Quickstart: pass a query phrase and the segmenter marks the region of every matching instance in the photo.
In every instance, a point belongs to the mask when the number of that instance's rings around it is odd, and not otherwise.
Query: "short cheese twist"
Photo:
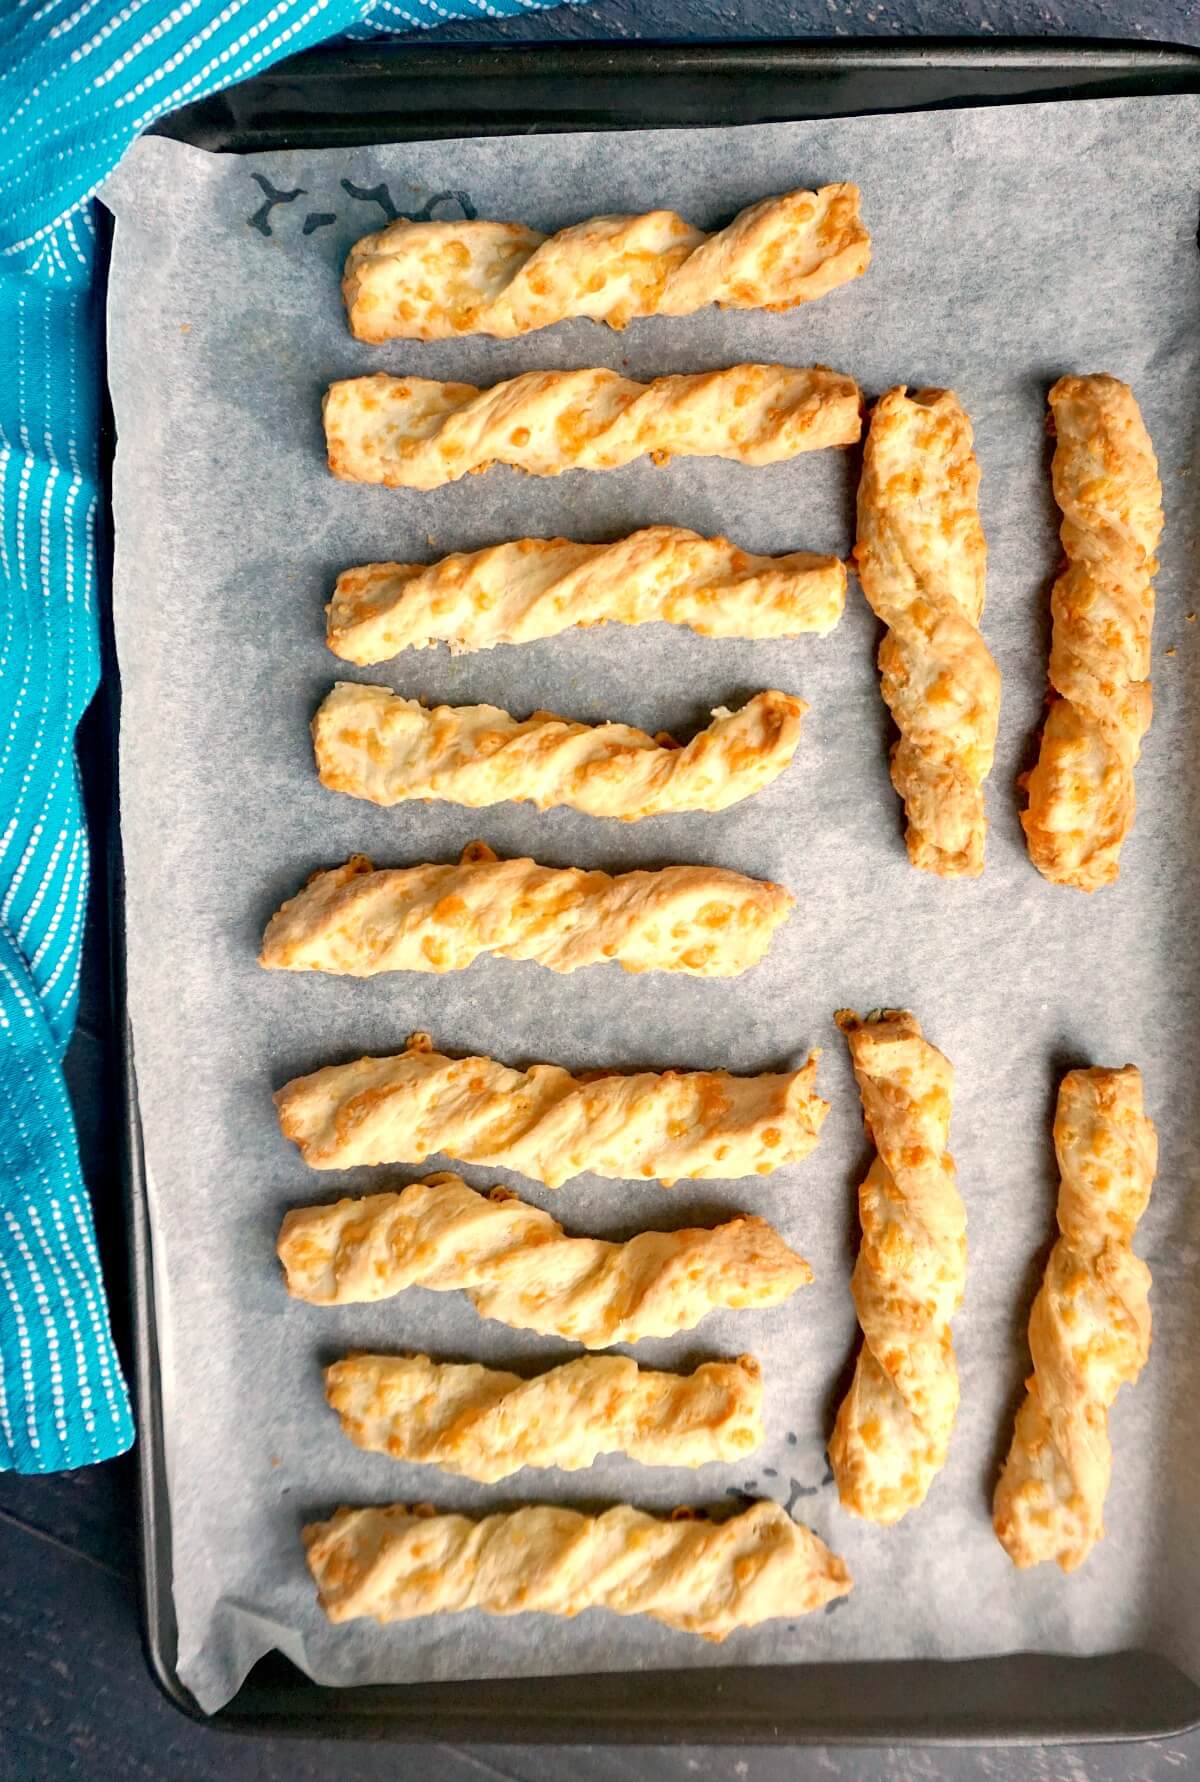
[[[413,223],[403,218],[354,244],[347,259],[342,288],[352,334],[374,345],[394,339],[434,340],[474,333],[509,339],[573,317],[586,317],[619,329],[638,316],[690,314],[715,302],[723,307],[786,310],[821,296],[864,273],[870,260],[870,237],[860,219],[858,187],[840,184],[763,199],[740,212],[728,226],[708,236],[672,211],[593,217],[548,237],[519,224],[487,221]]]
[[[1141,1073],[1131,1064],[1119,1070],[1098,1068],[1068,1072],[1060,1087],[1053,1137],[1062,1178],[1057,1212],[1060,1232],[1031,1312],[1028,1335],[1034,1368],[995,1496],[993,1525],[1014,1564],[1023,1568],[1054,1559],[1067,1572],[1080,1565],[1103,1534],[1103,1508],[1113,1465],[1106,1417],[1121,1385],[1137,1380],[1150,1349],[1149,1270],[1130,1248],[1135,1228],[1147,1205],[1158,1159],[1155,1127],[1144,1114]]]
[[[1150,666],[1157,547],[1163,523],[1162,496],[1153,449],[1131,390],[1113,377],[1100,375],[1059,379],[1049,396],[1057,437],[1052,473],[1055,497],[1063,514],[1061,536],[1068,565],[1053,586],[1050,679],[1055,695],[1043,733],[1039,760],[1028,780],[1029,804],[1022,818],[1032,861],[1048,880],[1090,892],[1113,882],[1118,876],[1120,850],[1136,816],[1134,769],[1152,713]]]
[[[846,1011],[837,1017],[847,1036],[867,1127],[878,1153],[860,1189],[861,1246],[851,1285],[864,1340],[851,1387],[839,1410],[829,1452],[843,1506],[872,1521],[891,1524],[920,1504],[945,1461],[958,1403],[958,1380],[949,1320],[963,1297],[966,1263],[965,1214],[947,1145],[954,1071],[946,1058],[923,1038],[919,1021],[906,1011],[882,1011],[863,1020]]]
[[[435,1291],[466,1291],[479,1315],[515,1328],[574,1341],[591,1350],[689,1331],[715,1309],[760,1309],[780,1304],[813,1279],[810,1267],[761,1218],[741,1217],[712,1228],[642,1233],[622,1243],[568,1236],[550,1215],[499,1188],[486,1195],[474,1192],[457,1176],[442,1174],[395,1192],[290,1211],[283,1221],[277,1246],[289,1294],[316,1305],[341,1305],[379,1301],[416,1285]]]
[[[811,1613],[852,1588],[845,1564],[779,1505],[762,1500],[722,1523],[698,1518],[660,1518],[620,1505],[594,1517],[551,1505],[533,1505],[478,1521],[417,1506],[338,1510],[331,1520],[304,1528],[307,1558],[326,1616],[335,1623],[369,1615],[382,1623],[473,1608],[500,1615],[534,1611],[570,1617],[588,1608],[605,1608],[623,1615],[644,1614],[675,1628],[719,1642],[740,1627]]]
[[[923,390],[910,398],[902,385],[885,394],[871,417],[858,500],[857,572],[870,605],[888,628],[879,656],[883,696],[901,733],[890,762],[892,781],[906,808],[908,853],[914,866],[944,876],[976,876],[983,870],[986,828],[982,785],[991,769],[999,714],[1000,676],[978,629],[984,603],[986,549],[977,506],[979,476],[969,420],[951,391]]]
[[[464,969],[482,955],[534,961],[560,974],[611,960],[631,973],[661,970],[706,977],[734,976],[760,962],[794,901],[782,887],[714,866],[678,866],[619,874],[545,867],[530,859],[501,860],[483,843],[472,843],[458,865],[378,870],[361,854],[336,869],[318,873],[269,920],[259,960],[267,968],[367,976],[397,970],[441,973]]]
[[[530,1379],[476,1364],[439,1363],[425,1356],[352,1355],[325,1370],[326,1395],[351,1442],[401,1461],[429,1464],[483,1482],[497,1482],[526,1467],[584,1470],[603,1454],[622,1453],[644,1465],[697,1467],[710,1462],[738,1460],[753,1452],[763,1441],[761,1368],[752,1357],[708,1362],[686,1375],[643,1369],[627,1356],[586,1354]]]
[[[413,1034],[404,1053],[331,1066],[287,1083],[274,1097],[283,1134],[297,1144],[306,1163],[315,1169],[345,1169],[368,1164],[419,1163],[437,1152],[463,1162],[512,1169],[548,1187],[557,1187],[584,1171],[608,1178],[658,1178],[668,1187],[679,1179],[731,1179],[773,1170],[804,1158],[816,1145],[829,1105],[814,1093],[817,1053],[798,1070],[784,1074],[738,1077],[722,1071],[573,1075],[550,1063],[517,1071],[486,1057],[450,1058],[433,1051],[427,1034]]]
[[[555,476],[568,469],[610,470],[649,454],[661,465],[673,455],[720,457],[754,467],[781,462],[812,449],[855,443],[861,435],[860,392],[853,380],[823,367],[795,368],[772,364],[744,364],[717,371],[667,376],[641,384],[610,370],[532,371],[488,388],[380,373],[332,383],[324,400],[324,419],[330,471],[344,480],[428,491],[499,463],[539,476]]]
[[[565,805],[593,816],[632,821],[665,813],[722,810],[758,792],[786,770],[798,745],[801,719],[808,708],[803,701],[777,690],[759,693],[737,712],[716,711],[712,723],[684,746],[620,723],[588,725],[539,710],[523,721],[492,705],[426,707],[380,686],[339,682],[323,702],[312,723],[316,766],[324,786],[386,807],[411,799],[439,799],[476,809],[507,800],[531,802],[541,809]]]
[[[584,544],[565,539],[524,538],[472,553],[457,553],[432,564],[377,563],[346,570],[338,579],[328,614],[327,642],[337,656],[365,667],[406,651],[447,643],[453,651],[471,651],[551,637],[573,628],[610,623],[636,625],[662,620],[710,637],[773,638],[832,631],[845,607],[846,569],[840,559],[800,551],[777,557],[750,556],[722,537],[706,538],[679,527],[651,526],[608,544]]]

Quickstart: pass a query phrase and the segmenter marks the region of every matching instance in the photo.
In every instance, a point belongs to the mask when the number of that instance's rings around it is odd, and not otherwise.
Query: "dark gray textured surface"
[[[1008,36],[1124,38],[1200,45],[1200,6],[1193,0],[992,0],[595,0],[594,4],[562,6],[553,16],[532,13],[512,22],[483,29],[472,21],[445,26],[434,35],[444,40],[612,38],[723,39],[870,36],[987,37]]]
[[[848,1751],[629,1750],[338,1746],[235,1739],[189,1724],[159,1696],[144,1666],[137,1633],[132,1468],[128,1460],[47,1481],[0,1476],[0,1782],[100,1777],[239,1782],[315,1782],[420,1776],[423,1782],[485,1782],[488,1777],[531,1782],[659,1782],[779,1782],[799,1776],[887,1782],[1142,1782],[1187,1772],[1200,1758],[1200,1734],[1168,1742],[1114,1747]],[[1009,35],[1126,37],[1200,45],[1200,7],[1191,0],[1063,0],[1059,3],[921,0],[597,0],[597,4],[531,15],[503,26],[452,25],[437,35],[464,40],[660,37],[725,38],[874,35]],[[70,1061],[85,1156],[120,1326],[124,1278],[119,1198],[111,1148],[114,1112],[103,975],[93,943],[83,1016]],[[97,748],[94,731],[84,752]]]

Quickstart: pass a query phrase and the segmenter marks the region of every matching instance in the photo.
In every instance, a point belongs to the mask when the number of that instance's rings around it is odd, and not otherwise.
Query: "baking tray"
[[[1200,1724],[1200,1686],[1163,1658],[1135,1650],[1079,1659],[1027,1654],[982,1660],[833,1664],[355,1688],[320,1688],[278,1653],[259,1661],[234,1699],[215,1715],[205,1717],[177,1675],[170,1525],[150,1234],[136,1081],[124,991],[123,881],[115,799],[108,841],[114,1022],[123,1061],[122,1129],[131,1267],[144,1634],[150,1670],[169,1699],[185,1713],[232,1731],[317,1737],[621,1743],[944,1743],[1101,1740],[1169,1735]],[[435,45],[356,46],[311,52],[160,121],[154,131],[217,152],[340,146],[473,135],[751,123],[980,104],[1200,92],[1200,53],[1164,44],[921,41],[874,43],[651,44],[490,47]],[[101,770],[113,783],[120,695],[112,637],[104,641],[111,758]],[[107,426],[104,461],[111,469],[112,425]]]

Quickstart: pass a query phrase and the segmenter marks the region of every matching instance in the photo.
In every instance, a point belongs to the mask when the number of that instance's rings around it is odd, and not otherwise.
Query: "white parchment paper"
[[[116,619],[124,694],[121,769],[132,1015],[152,1209],[182,1677],[208,1710],[228,1699],[255,1658],[275,1644],[320,1681],[412,1680],[794,1660],[1157,1647],[1200,1674],[1200,1519],[1197,1411],[1197,842],[1196,557],[1199,103],[1172,97],[708,131],[513,139],[235,158],[142,140],[104,191],[117,219],[110,289],[110,375],[118,425]],[[339,485],[324,469],[318,401],[329,379],[381,367],[487,383],[532,367],[604,364],[646,376],[747,359],[831,363],[875,394],[895,382],[952,384],[975,421],[990,564],[985,630],[1005,685],[986,876],[948,885],[910,870],[886,766],[888,726],[873,665],[878,630],[858,590],[829,640],[710,642],[665,628],[603,629],[479,655],[413,654],[362,675],[413,694],[691,731],[712,707],[768,686],[800,692],[812,705],[794,768],[759,797],[725,813],[622,825],[508,804],[480,814],[441,804],[384,811],[320,788],[306,724],[342,666],[324,649],[322,608],[338,569],[378,558],[418,559],[526,533],[605,538],[656,520],[727,533],[753,551],[850,548],[856,454],[829,451],[761,471],[696,459],[536,481],[502,469],[426,495]],[[678,1187],[579,1180],[556,1194],[509,1179],[578,1233],[618,1235],[750,1209],[769,1217],[813,1263],[817,1280],[781,1311],[714,1315],[688,1337],[638,1347],[650,1366],[754,1350],[766,1365],[769,1442],[743,1467],[654,1472],[614,1458],[583,1474],[528,1473],[492,1489],[355,1451],[322,1401],[320,1364],[355,1346],[541,1368],[571,1350],[479,1320],[464,1297],[415,1290],[377,1307],[325,1311],[288,1301],[272,1249],[285,1206],[379,1188],[403,1172],[309,1173],[278,1133],[269,1094],[288,1077],[326,1062],[395,1049],[419,1026],[446,1049],[565,1064],[775,1068],[818,1043],[831,1114],[818,1152],[770,1179]],[[452,1617],[393,1627],[326,1625],[301,1558],[300,1524],[345,1502],[426,1500],[469,1511],[541,1498],[581,1505],[718,1503],[743,1492],[780,1498],[848,1559],[857,1589],[834,1613],[740,1633],[719,1649],[639,1620]],[[619,335],[580,321],[520,340],[362,347],[347,335],[337,289],[345,249],[390,213],[516,217],[548,230],[595,212],[669,205],[710,226],[761,194],[847,177],[860,183],[876,249],[867,278],[793,314],[718,313],[638,323]],[[310,871],[363,849],[383,865],[450,859],[473,837],[553,863],[610,867],[705,859],[785,881],[800,901],[765,965],[739,981],[709,983],[482,961],[465,974],[356,982],[261,972],[254,959],[264,920]],[[1062,371],[1106,369],[1132,381],[1159,453],[1167,510],[1155,643],[1155,719],[1138,777],[1140,811],[1118,886],[1091,899],[1044,884],[1026,860],[1014,789],[1043,705],[1049,581],[1059,558],[1044,419],[1047,384]],[[1027,1365],[1024,1323],[1053,1227],[1052,1109],[1057,1077],[1071,1064],[1140,1062],[1162,1141],[1160,1178],[1137,1244],[1154,1269],[1154,1352],[1141,1383],[1118,1400],[1108,1538],[1078,1575],[1015,1573],[989,1528],[990,1495]],[[958,1068],[953,1137],[970,1222],[971,1274],[956,1328],[963,1402],[949,1462],[922,1509],[891,1531],[868,1527],[838,1509],[823,1446],[857,1336],[848,1287],[866,1142],[834,1009],[909,1004]]]

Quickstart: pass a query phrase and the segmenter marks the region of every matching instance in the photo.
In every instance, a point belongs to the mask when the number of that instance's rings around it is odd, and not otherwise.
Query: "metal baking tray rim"
[[[152,1244],[133,1044],[125,996],[124,886],[117,789],[120,688],[110,611],[105,610],[102,699],[106,707],[112,785],[106,846],[113,1029],[120,1049],[122,1166],[129,1252],[139,1495],[142,1633],[148,1668],[165,1698],[191,1719],[229,1731],[268,1736],[567,1743],[988,1744],[1095,1742],[1170,1737],[1200,1727],[1200,1685],[1158,1654],[1129,1650],[1088,1658],[1022,1654],[977,1660],[852,1663],[647,1673],[648,1689],[624,1673],[330,1689],[313,1683],[277,1652],[259,1661],[233,1700],[212,1716],[205,1713],[178,1676]],[[292,146],[298,135],[330,145],[517,130],[520,104],[551,75],[593,88],[598,74],[611,75],[662,100],[669,115],[602,121],[584,107],[556,109],[548,129],[629,128],[714,121],[670,112],[675,95],[661,92],[664,75],[686,84],[735,79],[741,120],[842,114],[832,87],[818,104],[822,81],[903,74],[937,96],[852,108],[852,114],[1140,92],[1200,92],[1200,52],[1182,46],[1106,41],[911,39],[741,43],[585,43],[479,47],[405,43],[309,51],[248,82],[161,119],[155,132],[230,153]],[[459,90],[485,74],[500,103],[488,121],[464,118]],[[330,112],[331,82],[368,106],[358,134]],[[106,381],[101,461],[108,479],[115,442]],[[101,580],[111,573],[112,516],[106,500],[100,543]],[[957,77],[996,84],[951,96],[937,84]],[[772,81],[787,87],[789,111],[772,110]],[[406,78],[422,101],[418,111],[399,105]],[[762,113],[746,103],[754,81],[766,84]],[[454,127],[437,128],[439,92],[449,96],[440,115]]]

